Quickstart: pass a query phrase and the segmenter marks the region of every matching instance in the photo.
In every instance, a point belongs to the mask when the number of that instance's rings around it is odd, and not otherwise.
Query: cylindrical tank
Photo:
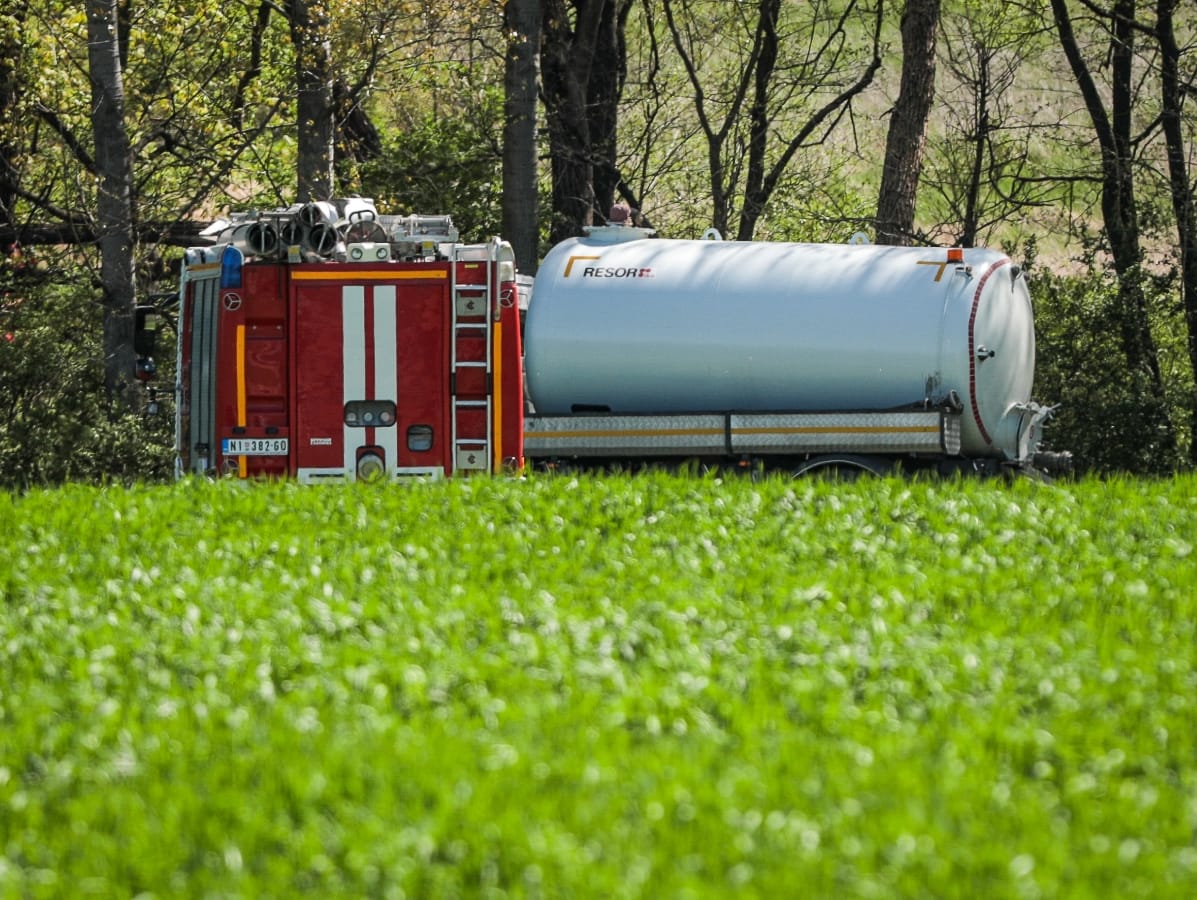
[[[538,415],[607,410],[617,413],[874,410],[948,401],[953,392],[963,405],[962,442],[964,455],[1019,459],[1026,449],[1025,431],[1033,377],[1035,344],[1031,299],[1021,269],[1002,253],[984,249],[905,248],[864,244],[817,244],[649,239],[634,228],[606,227],[554,247],[539,268],[527,319],[525,343],[528,393]]]

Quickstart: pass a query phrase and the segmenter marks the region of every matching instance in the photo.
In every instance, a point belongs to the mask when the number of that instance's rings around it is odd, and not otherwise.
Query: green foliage
[[[1050,422],[1048,434],[1053,447],[1072,451],[1080,471],[1099,473],[1126,472],[1161,474],[1180,469],[1189,437],[1185,427],[1193,389],[1192,372],[1185,355],[1183,322],[1175,315],[1157,314],[1155,331],[1160,347],[1168,389],[1167,404],[1171,423],[1153,421],[1146,379],[1133,377],[1127,369],[1119,338],[1118,286],[1112,275],[1092,268],[1083,276],[1062,276],[1039,272],[1034,280],[1037,339],[1036,394],[1045,401],[1062,406]],[[1157,287],[1151,298],[1153,309],[1164,310],[1168,295]],[[1168,428],[1181,437],[1181,448],[1170,447]]]
[[[660,7],[637,4],[628,23],[628,74],[620,102],[618,167],[643,201],[644,211],[664,237],[693,238],[723,220],[725,237],[734,237],[744,213],[750,134],[749,105],[755,100],[744,73],[759,62],[759,10],[748,5],[704,0],[672,5],[676,35]],[[864,203],[861,196],[876,191],[876,178],[861,179],[857,172],[863,138],[865,155],[877,156],[873,119],[863,108],[815,128],[795,147],[789,146],[831,100],[864,73],[871,55],[872,5],[814,2],[781,4],[776,26],[779,58],[763,91],[764,111],[769,120],[763,164],[769,174],[778,165],[782,169],[754,231],[754,238],[843,241],[875,214],[875,196]]]
[[[479,92],[470,106],[448,115],[434,108],[391,129],[385,134],[383,155],[361,166],[361,187],[363,195],[373,197],[380,208],[404,214],[449,214],[465,240],[484,240],[497,233],[501,215],[501,139],[503,98],[501,88],[495,87]]]
[[[294,55],[282,7],[171,0],[125,6],[129,34],[123,77],[141,224],[291,202],[295,188]],[[467,240],[486,238],[499,228],[502,41],[501,4],[406,1],[379,7],[341,2],[331,5],[336,76],[383,134],[385,154],[356,170],[346,167],[342,189],[376,197],[386,210],[451,214]],[[994,130],[980,232],[1000,241],[1033,232],[1062,265],[1074,227],[1096,213],[1094,186],[1055,175],[1098,172],[1092,149],[1076,142],[1091,130],[1051,31],[1039,31],[1039,1],[1012,17],[999,5],[960,0],[944,6],[944,54],[954,41],[955,66],[941,59],[939,96],[920,201],[920,219],[937,240],[957,233],[963,194],[959,176],[969,168],[982,50],[994,50],[988,125]],[[99,355],[86,357],[79,348],[99,348],[90,301],[75,284],[87,276],[71,270],[60,288],[40,287],[27,305],[4,306],[0,316],[19,324],[19,341],[0,347],[0,403],[0,483],[18,485],[166,470],[168,421],[106,423],[96,391]],[[31,0],[0,12],[0,41],[10,50],[11,88],[0,116],[0,142],[15,186],[6,224],[86,222],[95,206],[85,10],[62,0]],[[1118,367],[1112,285],[1094,272],[1081,278],[1039,278],[1040,364],[1038,397],[1064,404],[1048,435],[1089,470],[1158,472],[1175,463],[1154,423],[1144,421],[1140,387]],[[618,165],[652,221],[666,237],[697,237],[712,223],[712,162],[695,111],[695,95],[658,5],[635,4],[626,36],[629,61],[620,112]],[[757,226],[760,238],[842,241],[872,214],[886,127],[899,73],[898,6],[887,11],[888,47],[883,72],[847,116],[797,154]],[[704,1],[673,6],[706,90],[704,100],[717,126],[728,113],[753,34],[744,5]],[[769,140],[786,141],[827,97],[809,65],[831,22],[844,4],[782,4],[782,72],[770,108],[777,116]],[[1194,387],[1173,291],[1158,285],[1152,308],[1172,417],[1184,445]],[[1141,224],[1176,259],[1165,181],[1143,175],[1135,186]],[[728,186],[742,185],[747,116],[730,115],[723,155]],[[1149,80],[1134,106],[1143,124],[1152,120],[1158,100]],[[844,32],[845,45],[863,46],[868,25],[857,19]],[[824,73],[835,86],[861,67],[857,59]],[[60,319],[31,309],[70,296]],[[1157,146],[1145,144],[1142,159],[1163,171]],[[1085,40],[1101,36],[1093,21],[1077,20]],[[728,201],[732,222],[741,204],[734,189]],[[1052,200],[1044,211],[1019,204]]]
[[[852,187],[852,180],[847,177],[826,180],[816,175],[812,168],[786,178],[770,203],[767,212],[757,223],[755,239],[841,243],[847,242],[854,233],[863,229],[868,231],[875,211],[875,200],[866,197]],[[842,176],[843,166],[828,158],[824,164],[828,170],[838,167]]]
[[[126,118],[132,146],[140,222],[160,222],[188,216],[206,204],[224,205],[233,194],[238,204],[293,196],[295,181],[293,156],[287,153],[286,137],[293,129],[294,64],[284,19],[272,15],[259,35],[256,7],[203,0],[170,0],[127,7],[128,41],[123,60]],[[55,0],[31,0],[24,8],[22,56],[14,62],[19,86],[8,136],[24,194],[10,214],[12,221],[57,221],[67,211],[84,220],[95,205],[95,179],[89,169],[93,149],[85,8]]]
[[[1068,484],[870,481],[847,484],[650,477],[599,479],[457,480],[398,489],[197,482],[129,490],[78,486],[0,498],[0,896],[761,897],[1193,896],[1197,889],[1193,794],[1197,781],[1197,498],[1194,478]]]
[[[100,312],[96,291],[85,269],[69,269],[51,275],[28,254],[0,261],[0,487],[19,488],[78,480],[94,481],[167,478],[173,469],[169,417],[152,418],[124,413],[106,401],[103,381]],[[169,383],[169,359],[159,359],[159,383]],[[168,357],[170,348],[160,348]]]
[[[936,106],[931,118],[919,194],[920,219],[926,239],[949,245],[987,245],[1014,238],[1030,228],[1033,233],[1047,230],[1042,221],[1034,221],[1042,209],[1080,208],[1083,191],[1076,183],[1044,181],[1029,176],[1046,171],[1068,171],[1078,163],[1074,146],[1063,147],[1042,137],[1057,130],[1065,114],[1058,109],[1057,73],[1053,71],[1055,34],[1043,25],[1052,15],[1041,0],[1032,0],[1015,16],[1005,5],[977,0],[955,0],[944,5],[938,55]],[[1079,192],[1069,201],[1064,196],[1065,189]]]

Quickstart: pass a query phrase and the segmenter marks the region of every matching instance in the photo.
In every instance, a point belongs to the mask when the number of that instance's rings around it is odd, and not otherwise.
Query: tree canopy
[[[364,195],[397,212],[449,213],[469,238],[510,230],[526,271],[549,244],[605,216],[612,201],[626,200],[662,234],[695,237],[711,226],[739,239],[838,240],[896,225],[905,242],[997,243],[1044,269],[1111,280],[1116,296],[1106,323],[1118,336],[1116,375],[1134,386],[1129,406],[1155,449],[1195,448],[1197,339],[1197,112],[1197,20],[1181,0],[889,0],[823,0],[802,4],[763,0],[474,0],[468,3],[392,0],[367,7],[344,0],[246,0],[242,3],[12,0],[0,17],[0,243],[6,252],[0,315],[9,323],[32,290],[58,278],[55,255],[88,272],[107,318],[108,391],[116,389],[132,304],[170,290],[174,260],[212,218],[228,211],[282,206],[307,197]]]

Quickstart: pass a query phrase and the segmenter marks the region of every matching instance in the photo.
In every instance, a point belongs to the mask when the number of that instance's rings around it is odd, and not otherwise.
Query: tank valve
[[[979,361],[982,361],[996,357],[996,351],[987,348],[983,345],[978,347],[976,355]]]

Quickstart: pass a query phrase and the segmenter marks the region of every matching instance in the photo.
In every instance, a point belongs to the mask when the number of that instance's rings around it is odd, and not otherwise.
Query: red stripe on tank
[[[975,344],[974,327],[980,301],[985,284],[993,273],[1011,262],[1006,258],[996,263],[981,277],[974,294],[968,328],[969,374],[969,393],[973,416],[982,437],[991,446],[993,442],[980,416],[977,400],[976,383],[976,374],[977,360]]]

